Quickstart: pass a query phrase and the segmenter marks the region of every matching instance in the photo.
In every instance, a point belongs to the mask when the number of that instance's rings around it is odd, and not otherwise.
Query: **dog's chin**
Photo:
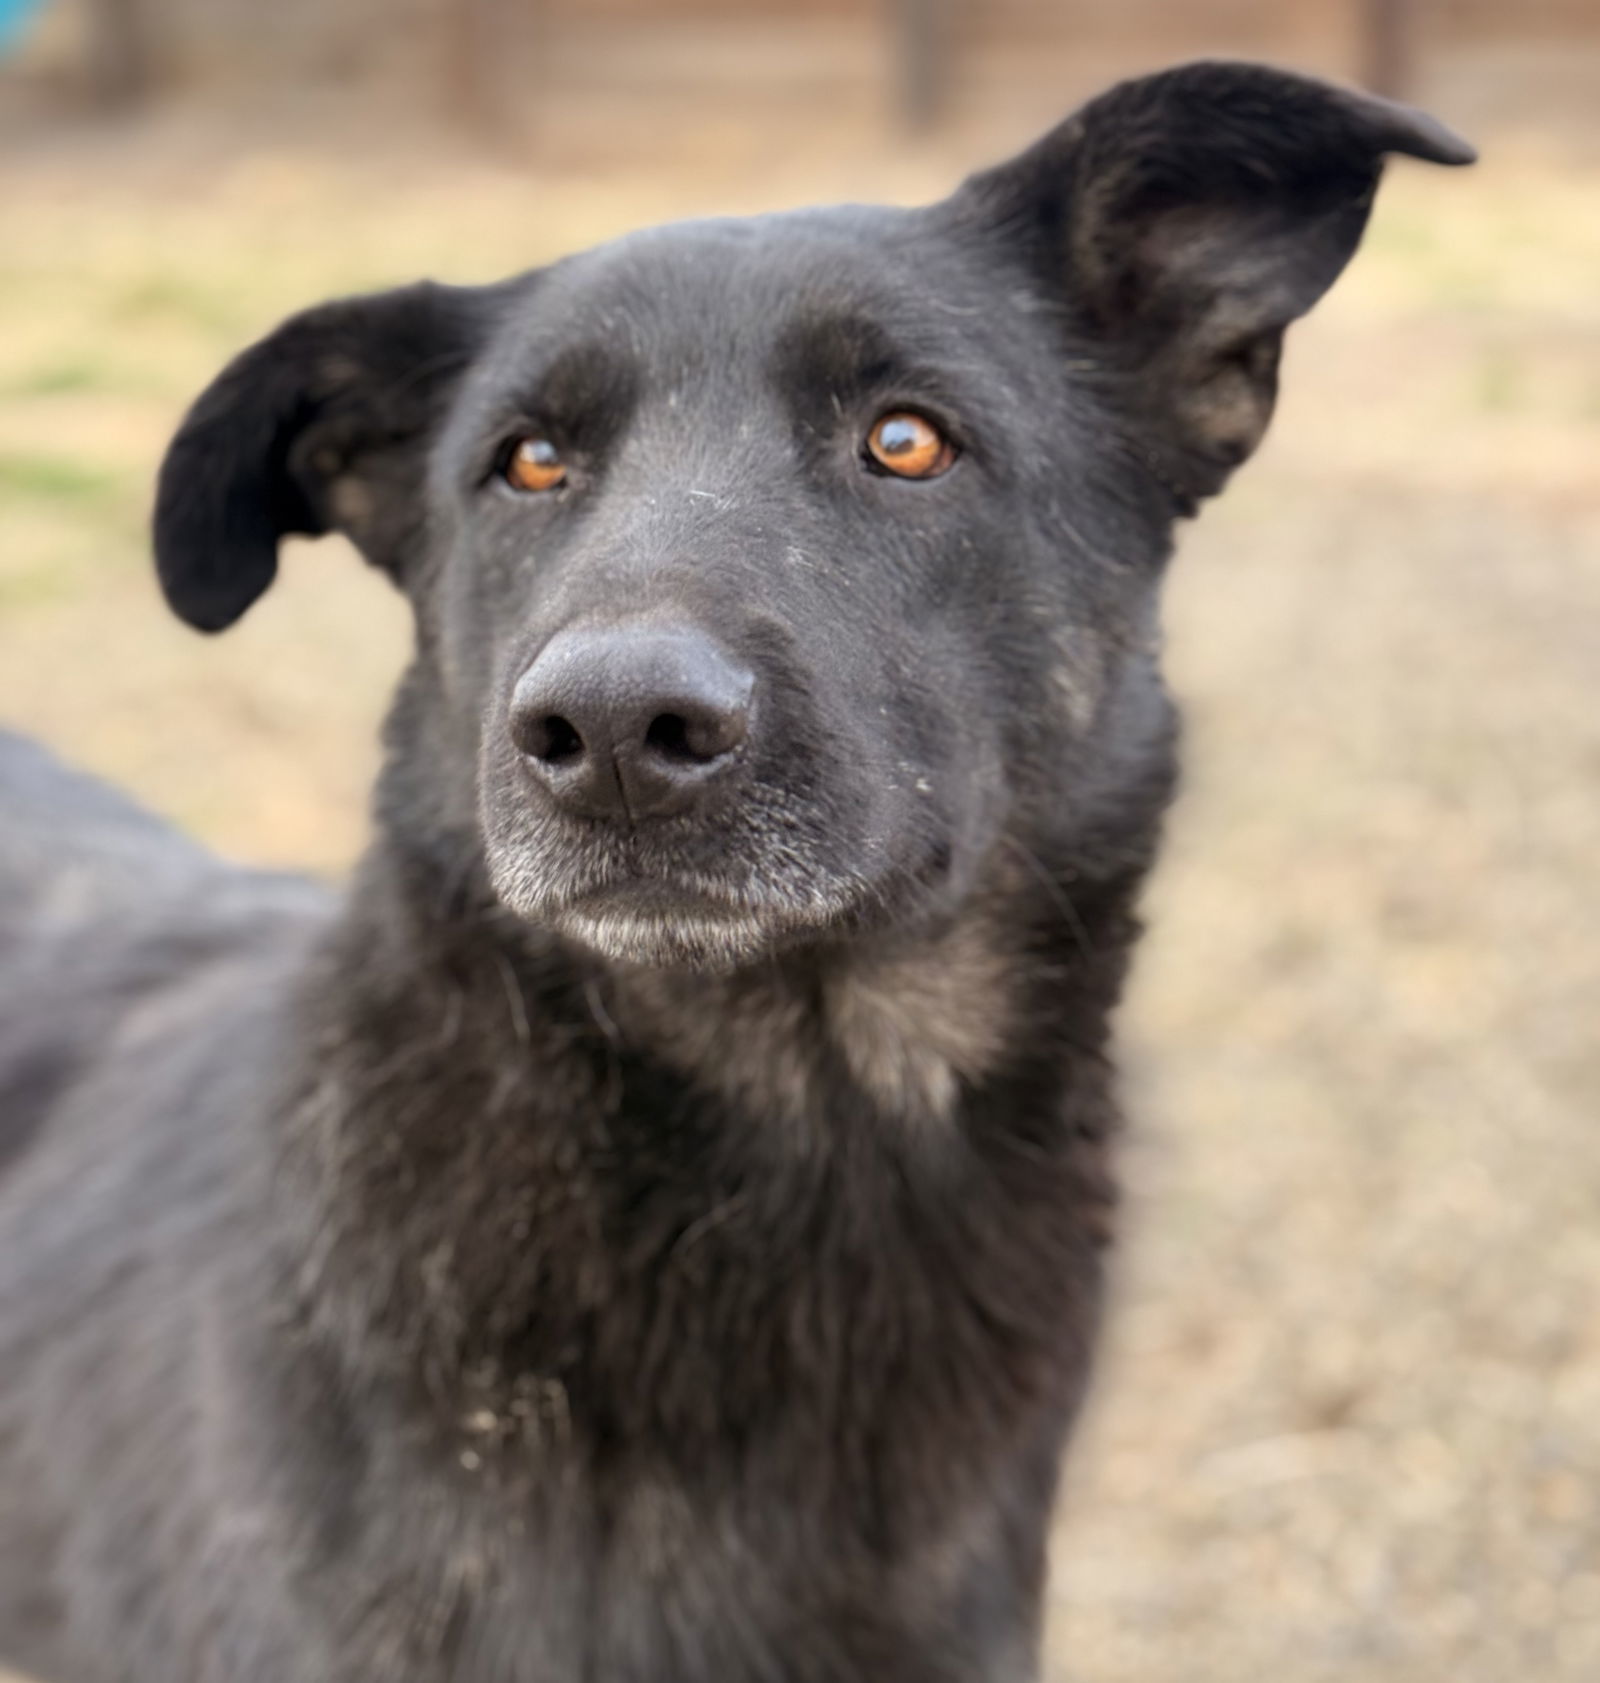
[[[769,961],[780,954],[923,923],[959,894],[948,849],[930,846],[919,868],[906,864],[880,875],[838,873],[791,855],[770,861],[770,870],[725,860],[717,868],[671,860],[519,844],[496,846],[492,836],[484,849],[490,882],[501,905],[518,918],[585,948],[607,962],[634,967],[722,973]]]
[[[795,947],[825,940],[870,919],[860,903],[860,893],[807,894],[804,898],[744,891],[735,897],[693,884],[634,878],[611,884],[552,892],[550,884],[532,882],[520,871],[495,871],[491,865],[491,879],[500,902],[521,920],[548,930],[613,964],[722,974],[766,960]]]
[[[729,908],[688,897],[676,904],[657,896],[642,905],[632,895],[591,896],[584,903],[549,909],[539,920],[558,934],[615,964],[639,968],[670,969],[704,973],[726,973],[763,960],[820,932],[763,911]]]
[[[735,896],[694,885],[640,879],[558,895],[516,873],[501,876],[490,870],[498,900],[516,917],[579,945],[607,962],[630,967],[724,974],[809,947],[824,948],[843,940],[919,927],[947,911],[945,885],[901,880],[899,894],[876,892],[865,882],[841,882],[833,892],[821,892],[813,885],[805,895],[747,890]]]

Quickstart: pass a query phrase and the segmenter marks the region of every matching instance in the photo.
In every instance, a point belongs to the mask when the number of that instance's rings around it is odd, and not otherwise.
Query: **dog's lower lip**
[[[691,912],[701,918],[723,916],[729,919],[747,920],[752,914],[759,915],[759,905],[738,903],[705,888],[667,877],[628,876],[591,885],[568,901],[568,909],[577,912],[613,911],[620,910],[643,914],[682,914]]]

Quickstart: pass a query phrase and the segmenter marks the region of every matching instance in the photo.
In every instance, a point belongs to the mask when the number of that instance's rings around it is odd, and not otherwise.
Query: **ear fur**
[[[966,182],[953,203],[1022,246],[1037,272],[1068,305],[1075,336],[1110,372],[1134,440],[1185,512],[1218,489],[1260,441],[1273,407],[1283,331],[1318,300],[1342,270],[1360,241],[1387,152],[1444,164],[1471,163],[1473,150],[1429,116],[1393,102],[1250,63],[1200,62],[1121,84],[1098,97],[1017,158]]]
[[[197,629],[216,632],[235,622],[273,581],[281,536],[343,530],[375,565],[398,572],[420,521],[421,445],[439,420],[448,394],[490,330],[494,290],[422,283],[394,291],[332,302],[298,314],[236,358],[199,397],[180,426],[159,471],[153,540],[160,582],[172,610]]]

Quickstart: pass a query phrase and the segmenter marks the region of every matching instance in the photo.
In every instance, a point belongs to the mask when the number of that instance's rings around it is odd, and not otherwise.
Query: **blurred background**
[[[292,551],[279,586],[235,633],[208,642],[163,616],[148,571],[144,526],[154,465],[181,408],[224,358],[289,311],[330,293],[416,278],[490,279],[650,220],[841,198],[925,199],[1023,142],[1112,78],[1208,51],[1258,57],[1388,89],[1429,107],[1481,145],[1475,172],[1391,168],[1365,249],[1331,298],[1290,337],[1284,397],[1269,445],[1183,540],[1169,595],[1170,665],[1189,717],[1188,771],[1123,1027],[1132,1114],[1118,1297],[1092,1410],[1069,1465],[1049,1611],[1052,1683],[1363,1679],[1375,1683],[1593,1683],[1600,1675],[1600,109],[1600,0],[568,0],[0,0],[0,716],[121,782],[236,857],[340,872],[360,845],[378,714],[406,645],[400,603],[334,541]]]

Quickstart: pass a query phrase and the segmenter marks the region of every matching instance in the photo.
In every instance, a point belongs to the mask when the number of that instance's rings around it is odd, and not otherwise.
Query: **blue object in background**
[[[42,9],[45,0],[0,0],[0,56],[18,45],[31,19]]]

